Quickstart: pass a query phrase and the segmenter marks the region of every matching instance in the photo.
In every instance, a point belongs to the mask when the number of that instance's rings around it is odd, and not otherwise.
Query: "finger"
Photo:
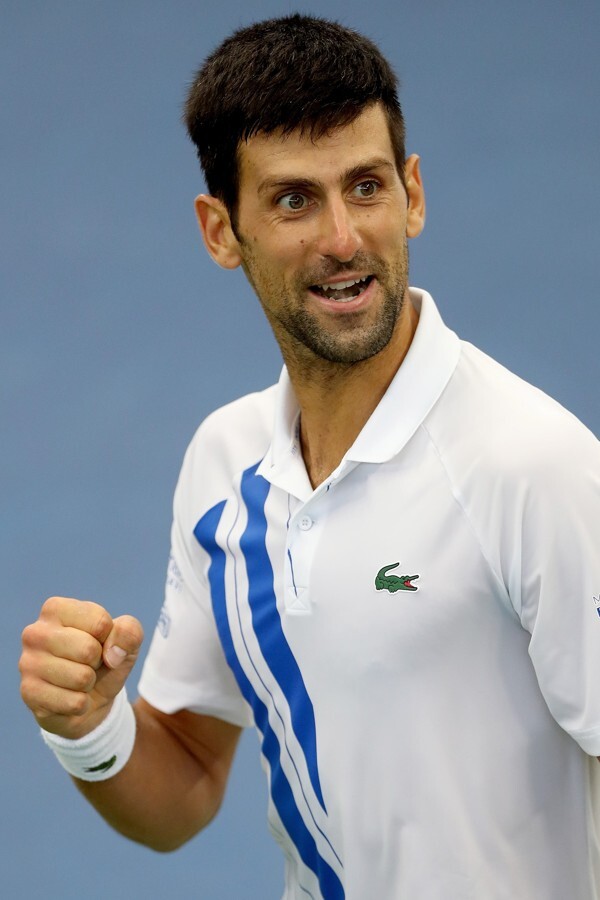
[[[90,666],[95,670],[99,668],[102,662],[103,645],[88,633],[74,628],[66,627],[56,627],[47,634],[46,641],[47,651],[54,656],[64,659]]]
[[[71,627],[90,634],[103,644],[112,629],[113,622],[110,615],[103,607],[90,601],[82,601],[71,598],[57,597],[51,597],[43,605],[40,618],[60,623],[63,627]]]
[[[42,681],[56,687],[71,691],[88,693],[94,688],[97,676],[95,671],[92,667],[78,663],[48,655],[44,658],[41,658],[31,666],[30,672],[33,677],[37,677]]]
[[[114,619],[111,631],[104,643],[103,654],[103,661],[108,668],[113,669],[120,667],[125,662],[130,670],[138,655],[144,637],[142,625],[138,620],[131,616],[126,615]]]
[[[34,677],[30,676],[22,680],[21,689],[22,699],[31,710],[42,727],[46,728],[49,719],[59,719],[63,717],[82,717],[87,713],[92,705],[89,692],[67,690]],[[56,730],[53,726],[46,730]]]

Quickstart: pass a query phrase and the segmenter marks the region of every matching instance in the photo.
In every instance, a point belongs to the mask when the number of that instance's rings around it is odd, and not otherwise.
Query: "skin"
[[[299,133],[254,136],[240,147],[240,186],[237,234],[222,202],[204,194],[196,199],[196,211],[206,246],[213,259],[226,268],[243,267],[260,300],[280,344],[301,409],[301,436],[305,463],[314,486],[336,467],[376,406],[405,355],[414,334],[418,318],[408,298],[406,239],[419,235],[424,223],[424,198],[416,155],[406,160],[405,189],[397,171],[386,122],[380,106],[367,107],[354,122],[314,142]],[[115,830],[160,852],[177,848],[212,820],[221,803],[241,729],[224,721],[183,710],[167,716],[140,698],[134,705],[138,731],[131,759],[117,775],[103,782],[74,782]],[[22,696],[42,728],[67,738],[83,737],[103,721],[135,664],[143,639],[141,624],[130,615],[114,618],[98,604],[55,596],[44,603],[38,620],[24,630],[20,665]],[[359,298],[343,304],[322,297],[313,286],[364,277],[369,275],[369,285]]]
[[[398,173],[384,112],[377,104],[368,107],[351,123],[315,141],[302,133],[258,135],[239,147],[240,191],[236,231],[224,205],[215,198],[204,194],[196,198],[196,212],[207,250],[219,265],[232,269],[241,265],[256,292],[280,346],[301,410],[301,436],[305,465],[314,487],[335,469],[381,399],[407,351],[416,328],[417,316],[408,298],[408,266],[407,239],[419,235],[424,225],[425,203],[417,156],[410,156],[405,165],[405,188]],[[314,285],[368,276],[373,280],[357,302],[336,304],[313,291]]]
[[[74,780],[76,785],[98,811],[119,833],[159,851],[175,850],[210,822],[220,806],[241,729],[223,721],[183,710],[172,715],[163,714],[140,698],[133,704],[138,726],[133,754],[124,769],[108,781],[93,783]],[[23,650],[20,662],[22,696],[42,728],[67,738],[78,738],[92,731],[107,716],[114,698],[125,683],[137,659],[143,639],[141,623],[129,615],[113,619],[99,604],[54,596],[44,603],[38,620],[23,631]]]

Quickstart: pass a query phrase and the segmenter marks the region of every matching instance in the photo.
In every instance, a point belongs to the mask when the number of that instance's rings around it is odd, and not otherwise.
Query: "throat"
[[[303,445],[302,449],[305,466],[312,488],[315,489],[326,480],[338,467],[344,455],[340,448],[319,448],[319,452],[313,455],[308,447]]]

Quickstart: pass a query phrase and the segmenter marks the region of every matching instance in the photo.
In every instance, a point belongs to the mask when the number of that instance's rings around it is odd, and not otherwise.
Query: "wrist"
[[[123,768],[131,756],[135,740],[136,722],[133,709],[127,698],[126,691],[124,687],[115,698],[107,716],[95,729],[83,737],[75,739],[66,738],[41,730],[43,741],[52,749],[60,763],[70,775],[85,781],[99,781],[111,778]]]

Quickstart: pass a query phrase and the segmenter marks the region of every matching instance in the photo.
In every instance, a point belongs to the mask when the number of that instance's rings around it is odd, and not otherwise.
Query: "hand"
[[[53,597],[44,603],[38,620],[23,630],[23,651],[19,664],[21,675],[21,696],[43,729],[69,739],[81,738],[100,724],[109,712],[114,698],[122,688],[136,661],[143,638],[143,630],[138,620],[130,616],[122,616],[113,620],[107,611],[95,603],[67,598]]]

